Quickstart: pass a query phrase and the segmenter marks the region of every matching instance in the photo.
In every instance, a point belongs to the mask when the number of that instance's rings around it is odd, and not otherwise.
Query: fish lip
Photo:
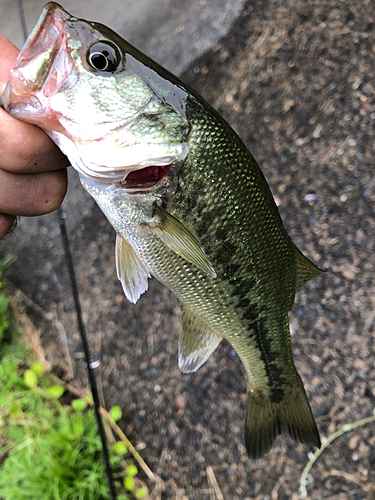
[[[86,163],[84,169],[80,166],[76,168],[83,174],[104,183],[111,182],[124,182],[128,176],[133,172],[143,170],[152,166],[161,167],[167,166],[173,164],[176,158],[167,157],[169,158],[154,160],[149,160],[136,165],[129,165],[122,167],[108,169],[108,167],[98,165],[94,165],[93,168],[88,168]]]
[[[143,170],[143,169],[154,166],[159,167],[173,166],[184,162],[190,151],[190,147],[188,142],[179,144],[178,152],[176,150],[171,154],[161,157],[147,157],[137,163],[131,163],[115,167],[110,167],[85,161],[80,157],[79,161],[74,164],[74,167],[83,175],[104,184],[115,182],[125,182],[128,175],[135,171]],[[156,184],[160,184],[170,173],[175,168],[171,168],[166,176],[163,176]],[[149,189],[144,186],[140,189]]]
[[[31,97],[35,104],[35,113],[42,107],[42,101],[50,95],[54,89],[61,85],[66,75],[58,82],[54,73],[55,59],[61,48],[65,49],[65,29],[66,21],[71,18],[70,14],[55,2],[49,2],[44,8],[34,28],[30,33],[17,58],[8,83],[1,98],[1,103],[7,111],[15,111],[21,120],[24,108],[29,112],[34,107],[29,105]],[[34,60],[34,64],[29,63]]]
[[[40,52],[45,51],[47,47],[59,45],[60,37],[64,34],[66,21],[71,18],[70,14],[58,4],[54,2],[50,2],[45,5],[35,26],[29,35],[19,54],[15,65],[16,67],[21,66],[35,56],[35,51]],[[41,44],[39,48],[39,43]]]

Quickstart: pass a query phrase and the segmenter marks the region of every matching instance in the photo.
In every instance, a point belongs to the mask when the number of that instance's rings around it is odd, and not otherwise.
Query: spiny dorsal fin
[[[160,222],[155,226],[149,226],[164,243],[172,250],[186,260],[213,277],[216,278],[216,274],[212,266],[196,238],[184,225],[160,206],[156,206],[155,210]]]
[[[206,362],[209,357],[223,338],[219,335],[189,309],[185,306],[182,306],[182,327],[179,342],[179,368],[184,373],[195,372],[200,366]]]
[[[141,294],[147,290],[148,286],[148,278],[151,277],[145,266],[140,260],[129,243],[122,237],[120,233],[116,233],[116,265],[117,275],[122,284],[124,292],[129,301],[133,303],[137,302]]]
[[[297,289],[306,283],[311,279],[323,272],[313,263],[306,257],[301,252],[293,242],[296,262],[296,289]]]

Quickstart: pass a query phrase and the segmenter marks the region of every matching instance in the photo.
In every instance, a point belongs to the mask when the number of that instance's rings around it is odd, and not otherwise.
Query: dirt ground
[[[300,249],[326,272],[299,290],[290,318],[295,363],[301,375],[322,437],[330,436],[343,425],[371,416],[375,406],[375,255],[375,180],[373,172],[375,105],[375,3],[371,0],[252,0],[247,2],[226,36],[184,70],[183,79],[193,86],[228,120],[248,146],[262,168],[274,194],[287,229]],[[77,188],[78,178],[71,172],[71,189],[64,204],[84,315],[94,359],[102,361],[97,373],[107,407],[118,403],[124,410],[124,427],[135,443],[146,445],[148,466],[166,482],[162,499],[297,500],[300,475],[308,460],[307,448],[281,436],[266,458],[256,461],[248,460],[244,446],[245,372],[234,350],[224,341],[198,373],[182,375],[176,366],[180,312],[176,298],[155,279],[136,305],[127,303],[116,277],[114,261],[114,231],[89,196]],[[61,248],[58,225],[33,219],[0,247],[1,256],[29,240],[29,244],[18,250],[18,260],[5,275],[43,310],[52,313],[54,321],[45,321],[33,306],[27,310],[41,332],[43,345],[50,360],[73,367],[79,384],[87,386],[66,267]],[[351,431],[332,442],[312,470],[307,488],[310,499],[375,499],[375,423]],[[211,467],[217,482],[216,489],[209,478]]]

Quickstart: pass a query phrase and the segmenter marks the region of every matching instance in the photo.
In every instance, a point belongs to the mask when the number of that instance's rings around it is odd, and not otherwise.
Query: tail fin
[[[282,399],[276,402],[271,399],[269,395],[263,389],[256,389],[248,390],[247,409],[245,429],[245,435],[246,447],[249,457],[253,459],[259,458],[266,454],[272,446],[274,441],[278,435],[283,433],[287,434],[296,441],[308,445],[312,445],[317,447],[321,446],[318,430],[307,399],[305,391],[301,380],[301,384],[297,386],[293,386],[286,390]]]

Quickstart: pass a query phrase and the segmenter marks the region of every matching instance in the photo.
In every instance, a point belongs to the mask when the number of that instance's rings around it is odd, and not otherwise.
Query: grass
[[[5,292],[1,274],[5,265],[3,261],[0,265],[0,464],[0,500],[99,500],[107,500],[109,496],[102,454],[100,438],[97,433],[97,426],[90,398],[83,399],[61,398],[66,391],[63,383],[55,385],[42,363],[34,361],[33,353],[22,345],[20,333],[10,311],[10,301]],[[129,447],[122,441],[117,441],[111,446],[110,455],[119,500],[147,497],[147,491],[137,476],[138,469],[128,451]],[[109,417],[112,427],[116,426],[115,421],[121,418],[121,408],[115,407],[110,410]],[[61,403],[65,399],[71,400],[69,404]]]
[[[0,262],[0,349],[3,342],[4,338],[7,334],[11,335],[12,332],[16,332],[16,327],[15,323],[12,319],[9,308],[9,300],[5,293],[4,287],[4,283],[2,279],[2,274],[4,269],[13,262],[13,257],[9,257]],[[0,353],[1,355],[1,348]]]

